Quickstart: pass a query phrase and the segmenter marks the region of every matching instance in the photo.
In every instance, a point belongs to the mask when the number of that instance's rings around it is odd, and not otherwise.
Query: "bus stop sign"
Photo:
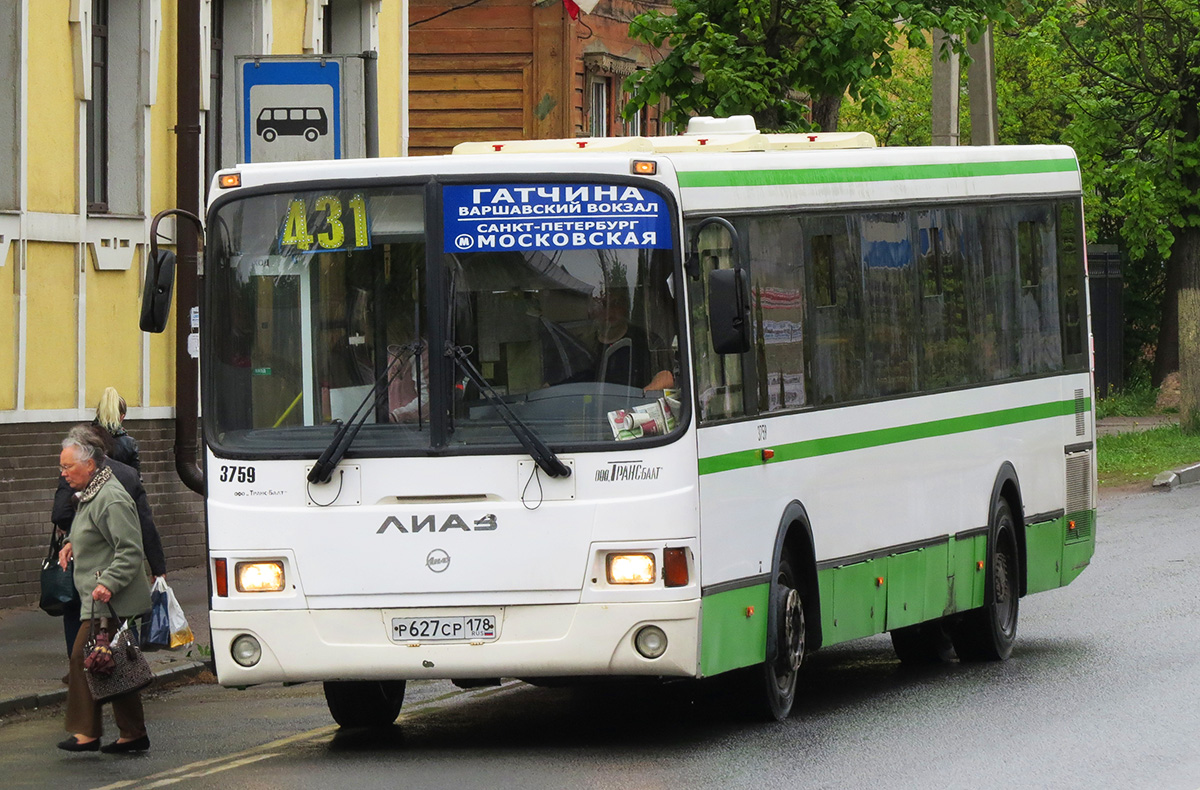
[[[343,138],[345,58],[324,56],[301,58],[239,58],[241,154],[244,162],[259,162],[333,159],[344,158]]]

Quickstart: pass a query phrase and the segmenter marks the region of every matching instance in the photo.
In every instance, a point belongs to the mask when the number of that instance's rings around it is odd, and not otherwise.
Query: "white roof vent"
[[[746,134],[753,134],[757,132],[754,116],[749,115],[739,115],[726,118],[716,118],[709,116],[690,117],[686,134],[691,135]]]

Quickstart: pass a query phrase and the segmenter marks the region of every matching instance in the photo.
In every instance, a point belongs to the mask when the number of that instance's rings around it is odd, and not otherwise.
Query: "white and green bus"
[[[890,631],[901,661],[934,661],[952,645],[960,660],[1004,660],[1013,648],[1021,596],[1068,584],[1088,565],[1094,549],[1094,425],[1079,165],[1065,146],[878,148],[867,134],[762,135],[745,119],[696,119],[685,136],[464,143],[451,156],[248,165],[217,174],[208,211],[200,348],[213,651],[220,684],[323,681],[332,716],[343,725],[385,725],[398,716],[407,679],[579,678],[601,676],[703,678],[738,670],[751,701],[779,719],[791,712],[803,659],[822,647]]]

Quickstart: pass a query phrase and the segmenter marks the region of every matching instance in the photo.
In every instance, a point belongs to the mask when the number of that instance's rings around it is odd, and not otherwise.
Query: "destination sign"
[[[626,185],[572,183],[568,184],[514,184],[450,185],[443,187],[444,225],[444,251],[449,252],[467,252],[517,250],[622,249],[667,248],[672,247],[670,215],[664,198],[648,189]]]

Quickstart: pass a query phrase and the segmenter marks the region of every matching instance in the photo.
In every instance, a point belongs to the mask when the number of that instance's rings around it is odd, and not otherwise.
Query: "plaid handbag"
[[[106,702],[118,697],[142,690],[153,682],[154,675],[139,646],[138,630],[130,626],[131,617],[113,635],[108,646],[112,657],[112,671],[102,674],[92,670],[84,671],[91,695],[97,704]],[[92,645],[98,642],[94,618],[91,622],[92,635],[88,643],[90,655]],[[119,619],[109,602],[108,606],[112,617],[110,622],[117,623]]]

